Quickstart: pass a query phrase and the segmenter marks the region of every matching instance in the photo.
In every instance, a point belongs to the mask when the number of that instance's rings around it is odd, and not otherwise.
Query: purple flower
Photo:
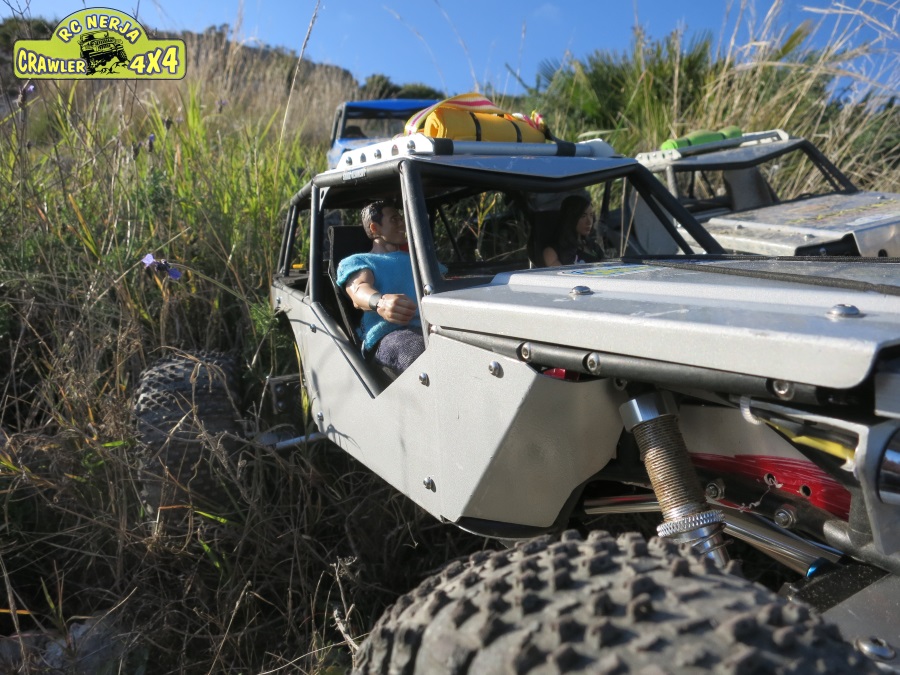
[[[156,260],[152,253],[148,253],[141,261],[144,265],[146,269],[151,269],[158,272],[166,272],[171,279],[176,280],[180,279],[182,275],[180,271],[174,268],[164,259]]]
[[[155,133],[151,133],[148,138],[147,141],[148,151],[152,153],[154,148],[155,139],[156,139]]]
[[[35,89],[35,85],[31,84],[29,84],[24,88],[24,92],[27,94],[33,93]]]

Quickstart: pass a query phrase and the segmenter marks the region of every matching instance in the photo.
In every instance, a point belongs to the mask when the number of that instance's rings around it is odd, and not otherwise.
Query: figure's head
[[[590,233],[594,223],[594,212],[592,204],[588,198],[578,195],[570,195],[563,200],[560,209],[560,223],[564,236],[576,238],[581,237],[587,237]]]
[[[406,229],[403,217],[392,201],[379,200],[364,207],[361,211],[361,222],[367,235],[373,240],[381,238],[387,243],[397,245],[406,244]]]

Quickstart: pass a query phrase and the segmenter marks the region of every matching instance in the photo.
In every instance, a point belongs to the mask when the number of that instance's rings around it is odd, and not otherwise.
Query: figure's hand
[[[406,325],[412,320],[416,312],[416,305],[414,301],[404,294],[384,294],[379,302],[377,309],[377,313],[383,318],[389,322],[401,325]]]

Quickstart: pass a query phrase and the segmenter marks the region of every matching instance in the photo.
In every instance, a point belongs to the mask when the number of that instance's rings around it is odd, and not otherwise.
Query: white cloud
[[[532,15],[533,20],[544,21],[559,22],[562,16],[562,13],[558,5],[551,3],[544,3],[535,9]]]

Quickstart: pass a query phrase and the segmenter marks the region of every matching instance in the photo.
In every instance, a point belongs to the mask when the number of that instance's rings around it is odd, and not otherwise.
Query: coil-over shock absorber
[[[724,513],[710,508],[678,425],[677,408],[673,396],[668,392],[648,392],[631,399],[619,408],[626,430],[634,435],[663,516],[663,523],[656,529],[659,535],[680,543],[688,543],[699,553],[711,559],[719,566],[724,566],[729,560],[724,537]]]

